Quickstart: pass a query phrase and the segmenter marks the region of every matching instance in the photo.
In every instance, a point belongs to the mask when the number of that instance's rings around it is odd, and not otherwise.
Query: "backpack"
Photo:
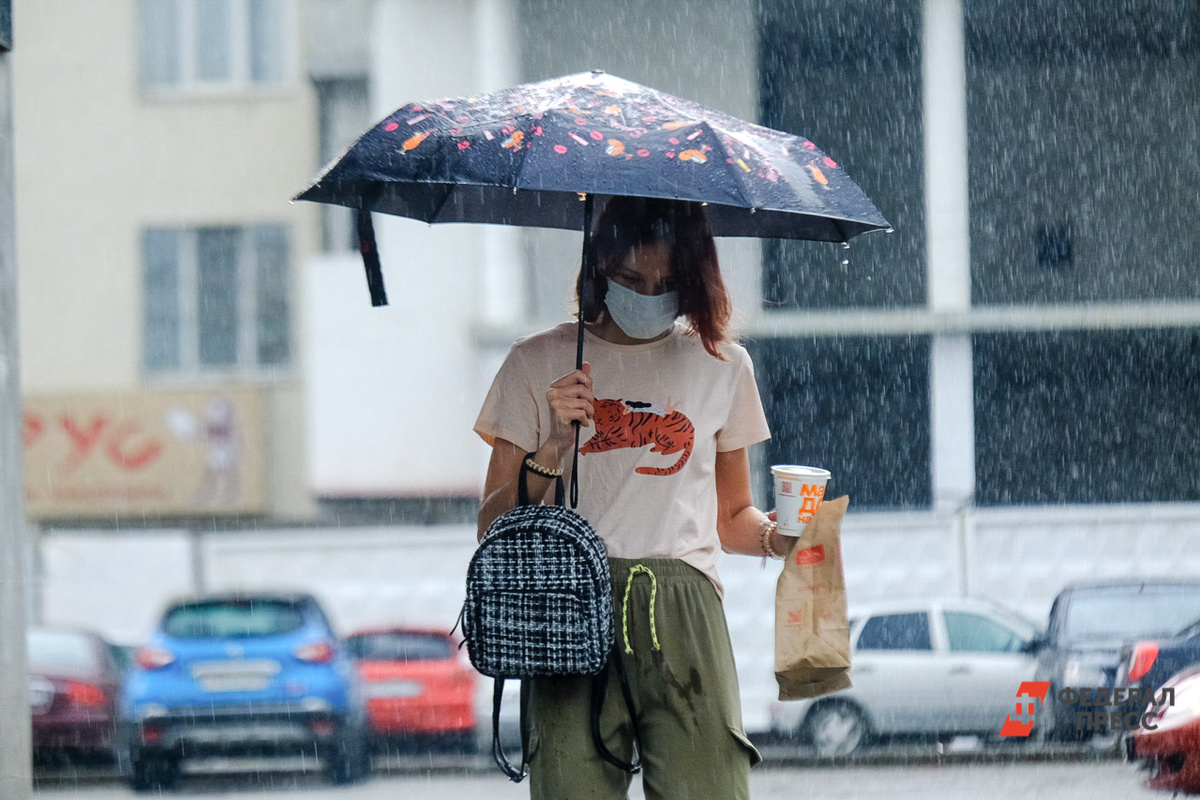
[[[484,534],[468,568],[462,622],[470,661],[479,672],[494,679],[493,708],[493,755],[501,768],[515,783],[527,776],[528,732],[526,716],[528,701],[528,677],[593,676],[592,734],[599,753],[611,763],[630,772],[638,772],[640,765],[625,763],[610,753],[600,738],[598,717],[606,682],[606,669],[615,639],[610,569],[603,543],[588,521],[563,504],[564,491],[561,475],[556,480],[556,505],[529,505],[525,467],[523,459],[518,481],[519,505],[496,518]],[[499,742],[499,715],[504,682],[510,678],[521,679],[520,717],[522,760],[519,770],[511,766]],[[632,697],[619,659],[615,659],[624,696],[632,715]]]

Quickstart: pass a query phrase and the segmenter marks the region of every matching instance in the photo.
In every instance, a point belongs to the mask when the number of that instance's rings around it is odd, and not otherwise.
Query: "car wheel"
[[[352,731],[338,737],[331,746],[326,756],[329,781],[336,785],[352,784],[364,780],[369,776],[371,768],[371,755],[366,735],[359,731]]]
[[[868,738],[868,728],[865,716],[859,708],[849,703],[841,702],[831,702],[816,706],[806,716],[803,728],[803,737],[814,749],[819,757],[838,757],[850,755]]]
[[[143,754],[129,757],[129,783],[132,790],[139,793],[158,792],[172,789],[178,781],[181,773],[179,758],[163,754],[147,755]]]

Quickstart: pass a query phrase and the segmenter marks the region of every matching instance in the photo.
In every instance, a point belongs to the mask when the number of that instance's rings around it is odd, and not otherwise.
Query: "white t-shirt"
[[[721,591],[716,565],[721,549],[716,527],[715,453],[733,451],[770,438],[749,355],[739,344],[723,344],[724,362],[707,353],[698,337],[688,335],[679,323],[664,339],[639,345],[617,345],[585,332],[584,360],[590,363],[597,408],[594,423],[581,431],[578,511],[596,528],[612,558],[678,558],[704,572]],[[502,437],[527,452],[536,450],[550,435],[549,407],[545,396],[551,383],[574,369],[578,324],[569,322],[514,343],[487,396],[474,428],[488,443]]]

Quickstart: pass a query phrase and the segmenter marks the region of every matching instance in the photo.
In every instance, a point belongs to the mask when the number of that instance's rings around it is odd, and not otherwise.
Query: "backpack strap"
[[[602,758],[614,766],[632,775],[641,772],[641,762],[639,749],[641,739],[639,723],[627,675],[619,654],[612,652],[603,670],[592,678],[591,726],[592,737],[596,750]],[[634,759],[630,762],[625,762],[610,751],[604,742],[600,729],[600,716],[606,698],[608,671],[614,662],[625,704],[628,711],[632,727],[635,747]]]
[[[513,767],[503,750],[500,740],[500,713],[504,685],[506,678],[497,676],[494,680],[492,723],[493,721],[493,756],[497,764],[512,782],[520,783],[528,774],[529,737],[527,715],[529,703],[529,683],[525,678],[520,681],[519,719],[521,746],[521,756],[520,769]]]

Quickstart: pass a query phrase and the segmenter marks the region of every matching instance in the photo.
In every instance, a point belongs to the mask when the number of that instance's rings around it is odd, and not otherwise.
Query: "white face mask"
[[[635,339],[653,339],[670,329],[678,315],[679,300],[677,291],[669,291],[659,295],[643,295],[608,278],[605,303],[612,319],[624,333]]]

